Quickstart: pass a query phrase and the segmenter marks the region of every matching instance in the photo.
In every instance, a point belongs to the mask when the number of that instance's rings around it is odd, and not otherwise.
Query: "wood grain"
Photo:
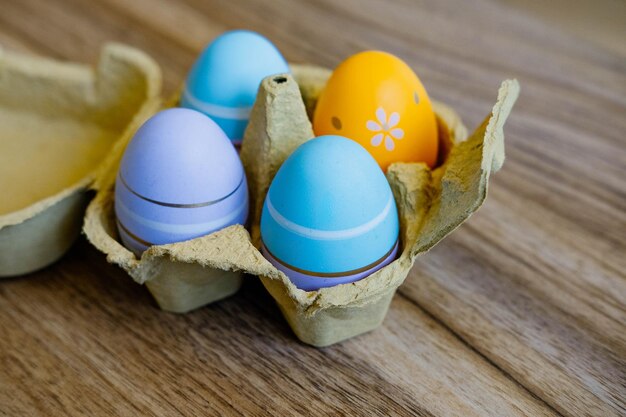
[[[372,333],[324,350],[301,345],[293,336],[270,297],[254,277],[248,277],[242,291],[230,299],[187,315],[175,315],[158,310],[146,291],[129,280],[118,268],[107,264],[99,253],[82,240],[64,260],[40,274],[4,282],[0,287],[2,371],[0,375],[0,403],[6,415],[197,415],[203,413],[210,415],[240,414],[247,415],[338,415],[343,414],[440,416],[554,415],[550,409],[478,355],[406,298],[396,296],[385,326]]]
[[[495,0],[422,2],[405,0],[230,1],[104,0],[89,3],[78,0],[1,0],[0,5],[0,43],[5,47],[75,61],[94,62],[103,42],[114,39],[140,47],[156,59],[164,70],[166,95],[177,88],[196,55],[209,40],[223,30],[242,27],[260,31],[273,40],[289,60],[332,67],[350,54],[365,49],[383,49],[402,56],[417,72],[433,97],[454,107],[472,128],[489,112],[500,80],[517,76],[523,91],[505,129],[508,160],[492,182],[488,202],[468,223],[420,259],[393,302],[384,326],[375,332],[321,351],[298,344],[264,290],[251,276],[238,296],[182,317],[158,311],[148,294],[81,240],[63,261],[30,277],[0,282],[0,415],[149,415],[232,414],[279,415],[306,414],[423,415],[536,415],[599,416],[626,415],[626,139],[626,60],[615,51],[607,50]]]

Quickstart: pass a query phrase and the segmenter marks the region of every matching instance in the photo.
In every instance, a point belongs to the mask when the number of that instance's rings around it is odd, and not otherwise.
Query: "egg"
[[[279,51],[268,39],[257,33],[244,30],[237,30],[224,33],[211,42],[201,54],[189,72],[182,95],[180,106],[200,111],[212,118],[235,144],[241,143],[261,81],[266,77],[276,74],[289,72],[288,64]]]
[[[429,97],[420,80],[411,68],[400,59],[388,53],[377,51],[365,51],[352,56],[341,63],[333,72],[318,100],[314,114],[313,127],[316,135],[325,135],[332,134],[345,136],[356,141],[366,148],[384,171],[392,162],[423,162],[432,167],[436,164],[438,153],[438,131],[435,117]]]
[[[340,136],[328,135],[315,138],[299,146],[279,169],[270,186],[264,202],[260,224],[263,254],[276,268],[284,272],[298,288],[308,291],[356,281],[369,275],[394,260],[398,251],[399,241],[399,224],[396,204],[388,182],[374,159],[360,144]]]
[[[248,193],[245,173],[235,148],[220,127],[208,117],[194,110],[179,108],[160,111],[144,123],[136,133],[125,150],[116,179],[115,188],[115,210],[119,234],[124,245],[138,256],[151,245],[179,242],[208,234],[234,224],[245,224],[248,213]]]

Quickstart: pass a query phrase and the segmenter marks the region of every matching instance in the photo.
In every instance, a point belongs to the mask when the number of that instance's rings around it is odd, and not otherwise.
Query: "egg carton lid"
[[[161,73],[157,64],[143,52],[121,44],[110,43],[103,46],[96,68],[72,62],[64,62],[0,49],[0,134],[3,138],[1,170],[13,198],[4,200],[4,208],[0,208],[0,277],[24,274],[43,267],[57,259],[68,249],[80,230],[80,225],[88,197],[85,192],[92,184],[109,148],[132,126],[134,120],[161,91]],[[67,153],[47,151],[51,142],[62,146],[77,146],[76,155],[86,156],[84,160],[67,162]]]

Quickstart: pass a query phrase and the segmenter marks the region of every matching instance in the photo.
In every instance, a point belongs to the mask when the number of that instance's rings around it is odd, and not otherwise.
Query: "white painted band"
[[[220,118],[234,120],[248,120],[253,107],[228,107],[204,102],[197,98],[185,88],[183,95],[185,101],[190,104],[193,108],[206,114]]]
[[[247,198],[238,208],[229,214],[218,219],[209,222],[188,224],[175,224],[159,222],[147,219],[133,212],[120,201],[116,201],[117,208],[121,210],[124,214],[135,222],[151,229],[161,232],[175,234],[192,234],[201,231],[206,231],[207,234],[231,224],[247,209],[248,203]]]
[[[364,234],[372,230],[386,219],[393,205],[393,197],[391,194],[387,203],[382,212],[368,222],[356,227],[352,228],[337,230],[328,230],[316,229],[302,226],[289,220],[279,213],[273,205],[268,193],[266,202],[269,214],[280,226],[296,234],[309,238],[319,240],[337,240],[353,238]]]

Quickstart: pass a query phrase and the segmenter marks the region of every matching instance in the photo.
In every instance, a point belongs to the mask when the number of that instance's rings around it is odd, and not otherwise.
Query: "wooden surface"
[[[451,416],[522,415],[609,416],[626,415],[626,63],[626,56],[617,48],[606,48],[565,26],[523,12],[510,1],[483,0],[426,2],[370,0],[360,1],[164,1],[1,0],[0,5],[0,44],[7,48],[78,61],[94,62],[103,41],[118,40],[140,47],[154,57],[164,69],[166,94],[175,90],[202,46],[223,30],[242,27],[260,31],[272,39],[290,61],[333,66],[348,55],[363,49],[383,49],[402,56],[419,74],[432,97],[453,106],[472,129],[489,111],[501,79],[517,77],[523,90],[506,128],[507,162],[491,183],[488,201],[469,222],[418,261],[394,300],[383,326],[371,333],[321,351],[298,343],[269,296],[255,278],[248,277],[242,291],[230,299],[183,316],[159,312],[148,293],[81,239],[64,259],[40,273],[0,282],[0,415],[190,415],[251,414],[255,415],[340,414]]]

